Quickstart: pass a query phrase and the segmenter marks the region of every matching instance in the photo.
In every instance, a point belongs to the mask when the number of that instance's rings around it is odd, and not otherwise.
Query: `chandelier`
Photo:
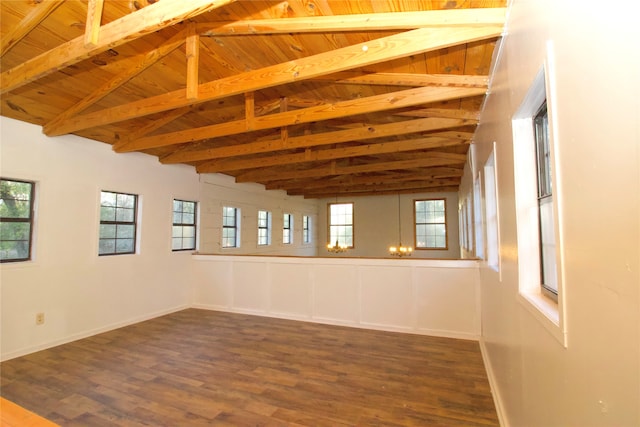
[[[328,252],[333,253],[341,253],[346,251],[347,249],[347,245],[343,244],[339,244],[338,240],[337,238],[335,244],[328,243],[327,248]]]
[[[398,192],[398,223],[399,245],[393,245],[389,247],[389,254],[392,256],[403,257],[407,256],[411,256],[413,248],[409,246],[403,246],[401,242],[401,224],[400,201],[400,195]]]

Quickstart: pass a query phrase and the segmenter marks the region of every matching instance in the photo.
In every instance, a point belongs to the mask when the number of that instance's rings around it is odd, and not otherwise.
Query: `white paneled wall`
[[[477,339],[480,333],[478,290],[479,280],[477,262],[472,260],[424,260],[342,259],[334,258],[195,255],[198,282],[194,285],[194,307],[332,324],[447,337]]]

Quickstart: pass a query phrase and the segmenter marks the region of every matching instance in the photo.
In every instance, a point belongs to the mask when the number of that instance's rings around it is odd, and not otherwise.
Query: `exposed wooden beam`
[[[419,180],[400,182],[387,182],[383,184],[363,184],[332,186],[325,186],[324,188],[308,189],[296,189],[286,190],[288,195],[302,195],[308,198],[321,198],[325,195],[346,194],[369,192],[378,192],[411,190],[415,192],[420,192],[438,187],[456,187],[460,185],[460,179],[450,178],[451,179],[431,180]]]
[[[401,86],[453,86],[487,88],[488,84],[488,76],[482,75],[433,74],[397,73],[367,73],[348,71],[318,77],[313,80],[331,81],[335,83],[346,84],[355,84]]]
[[[386,142],[312,151],[307,150],[299,153],[256,157],[222,159],[211,161],[197,166],[197,173],[211,173],[273,166],[318,161],[322,161],[370,155],[394,153],[410,151],[423,150],[453,146],[468,145],[470,141],[449,138],[435,137],[427,137],[425,138]]]
[[[84,36],[78,37],[55,48],[2,73],[0,77],[0,93],[5,93],[51,73],[90,57],[110,48],[118,46],[200,14],[230,3],[236,0],[191,0],[189,1],[160,1],[102,26],[100,30],[100,40],[95,46],[85,47]]]
[[[266,190],[311,189],[323,188],[329,186],[356,185],[382,185],[390,181],[397,182],[412,181],[416,179],[416,175],[412,173],[411,174],[401,175],[397,173],[388,173],[383,175],[365,175],[355,176],[347,175],[330,177],[326,179],[319,179],[313,178],[301,179],[297,178],[293,179],[271,181],[265,185]],[[463,174],[463,168],[444,167],[420,168],[420,177],[427,179],[461,178]]]
[[[372,126],[365,128],[351,129],[289,138],[285,147],[280,139],[262,141],[232,146],[219,147],[200,150],[177,152],[161,159],[161,163],[178,163],[199,161],[220,158],[278,151],[285,149],[307,148],[352,141],[356,141],[413,133],[446,129],[469,125],[475,125],[478,121],[459,119],[439,119],[427,118],[388,124]]]
[[[75,132],[80,130],[135,118],[176,108],[191,104],[204,102],[289,83],[306,80],[319,76],[435,50],[451,46],[501,36],[502,26],[480,27],[428,28],[414,30],[304,58],[291,61],[202,84],[198,87],[198,100],[188,100],[184,90],[180,90],[70,119],[56,134]]]
[[[104,0],[88,0],[87,9],[87,16],[85,30],[84,46],[87,48],[95,47],[98,45],[104,2]]]
[[[367,164],[348,166],[340,166],[334,163],[322,166],[315,166],[311,169],[297,170],[290,168],[270,168],[258,169],[245,172],[236,176],[236,182],[258,182],[263,183],[273,180],[277,180],[299,178],[322,177],[330,175],[343,175],[400,169],[440,166],[463,164],[466,160],[466,155],[458,155],[460,158],[442,157],[438,157],[432,156],[424,158],[386,162],[371,162]]]
[[[46,0],[35,4],[30,12],[21,20],[19,24],[10,29],[2,38],[0,41],[0,57],[4,56],[9,51],[57,8],[65,1],[63,0]]]
[[[249,131],[272,129],[290,125],[313,122],[348,116],[382,111],[435,102],[481,95],[485,94],[485,89],[437,87],[438,88],[418,88],[340,102],[332,104],[268,115],[254,118],[250,124],[245,120],[229,122],[147,137],[116,147],[116,152],[127,152],[187,143],[199,140],[209,139],[243,133]]]
[[[363,189],[355,189],[338,193],[342,196],[356,197],[373,196],[378,196],[390,194],[396,195],[397,194],[431,193],[436,193],[459,192],[459,185],[453,185],[451,186],[421,187],[413,187],[401,189],[392,188],[388,189],[378,187]],[[303,198],[311,199],[335,197],[336,193],[325,192],[327,193],[321,193],[305,194]]]
[[[416,117],[443,117],[454,118],[475,119],[479,119],[480,111],[476,110],[444,109],[446,108],[428,108],[426,109],[417,109],[409,111],[403,111],[394,113],[395,116]]]
[[[182,116],[191,111],[191,107],[187,106],[174,110],[165,113],[160,117],[155,118],[152,122],[151,120],[147,125],[143,126],[128,134],[128,140],[134,140],[142,137],[152,132],[177,119]]]
[[[199,82],[198,78],[199,66],[199,36],[195,31],[195,27],[193,23],[187,31],[188,35],[186,39],[187,76],[186,87],[186,95],[187,99],[192,100],[197,99]]]
[[[506,8],[478,8],[476,9],[456,9],[403,12],[361,14],[326,16],[316,16],[293,18],[285,18],[250,20],[230,22],[215,22],[198,24],[198,31],[204,36],[276,34],[281,33],[302,33],[343,31],[364,31],[401,30],[430,27],[475,26],[490,26],[494,25],[503,26],[505,20]]]
[[[147,53],[138,55],[133,59],[132,64],[127,70],[115,76],[90,94],[59,115],[44,126],[43,130],[45,134],[53,134],[57,132],[59,126],[67,120],[100,100],[145,70],[170,53],[184,43],[185,33],[181,32],[173,37],[161,46]]]

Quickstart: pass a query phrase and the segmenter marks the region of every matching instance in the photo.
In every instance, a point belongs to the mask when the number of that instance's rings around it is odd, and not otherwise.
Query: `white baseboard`
[[[490,363],[488,353],[484,339],[480,338],[479,342],[484,365],[486,371],[498,418],[501,427],[509,427],[508,419],[507,419],[500,393],[492,366]]]
[[[34,346],[24,348],[1,355],[0,360],[4,362],[8,360],[57,346],[120,328],[169,314],[189,308],[189,305],[181,305],[172,308],[151,313],[118,322],[101,327],[67,336],[66,337],[50,341]]]

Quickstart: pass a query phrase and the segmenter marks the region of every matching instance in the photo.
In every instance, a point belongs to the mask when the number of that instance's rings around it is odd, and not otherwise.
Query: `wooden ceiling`
[[[221,173],[233,176],[237,182],[254,182],[309,198],[445,191],[456,191],[487,88],[494,47],[503,30],[506,0],[291,0],[285,1],[237,0],[146,0],[124,1],[96,0],[16,0],[0,2],[1,115],[43,126],[45,135],[75,134],[109,144],[119,153],[138,151],[157,156],[164,164],[181,163],[193,165],[199,173]]]

